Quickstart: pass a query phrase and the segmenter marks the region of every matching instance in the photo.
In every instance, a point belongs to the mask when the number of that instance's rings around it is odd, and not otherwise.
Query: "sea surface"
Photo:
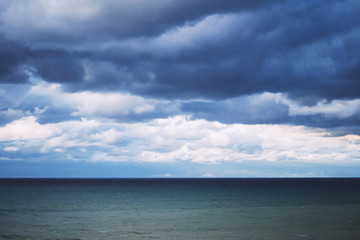
[[[0,239],[32,239],[36,240],[49,239],[69,240],[82,239],[235,239],[269,239],[273,240],[306,239],[324,239],[351,240],[360,239],[360,179],[323,178],[311,179],[276,179],[269,179],[0,179]]]

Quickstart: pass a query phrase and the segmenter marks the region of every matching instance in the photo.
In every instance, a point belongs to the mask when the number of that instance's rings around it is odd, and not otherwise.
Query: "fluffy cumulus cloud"
[[[38,99],[47,103],[46,108],[58,108],[62,109],[69,105],[72,110],[73,108],[72,116],[85,116],[111,118],[122,119],[129,121],[132,120],[141,120],[141,119],[170,114],[177,112],[177,104],[173,102],[171,105],[169,101],[161,101],[154,99],[147,99],[139,96],[135,96],[127,93],[103,93],[84,91],[73,93],[67,93],[62,90],[60,84],[48,84],[43,82],[33,86],[28,93],[27,98],[32,99]]]
[[[311,129],[299,126],[270,125],[258,124],[253,125],[241,124],[224,124],[202,120],[192,120],[187,116],[178,116],[162,119],[158,119],[143,123],[120,123],[86,119],[60,122],[55,124],[39,124],[35,117],[26,117],[6,125],[0,129],[1,142],[12,142],[12,146],[3,147],[3,151],[17,151],[23,148],[31,148],[40,155],[52,154],[57,155],[67,153],[73,160],[102,161],[167,162],[185,161],[210,164],[220,164],[224,161],[238,162],[247,161],[300,161],[322,163],[335,163],[340,160],[345,164],[358,163],[360,159],[359,149],[360,145],[360,135],[331,136],[329,132],[319,129]]]
[[[150,163],[216,164],[258,161],[282,163],[287,162],[320,163],[359,166],[358,148],[360,129],[360,48],[358,42],[360,38],[360,2],[356,0],[311,0],[193,1],[189,0],[87,1],[54,0],[16,1],[0,0],[0,124],[0,159],[30,161],[69,160]],[[197,175],[212,175],[205,170]]]

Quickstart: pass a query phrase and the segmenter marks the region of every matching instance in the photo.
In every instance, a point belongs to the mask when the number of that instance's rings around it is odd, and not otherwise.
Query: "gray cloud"
[[[360,49],[357,44],[360,34],[360,20],[357,13],[360,7],[356,1],[326,1],[315,1],[307,2],[289,1],[285,4],[275,4],[265,9],[221,15],[213,15],[167,29],[157,35],[148,36],[144,35],[134,36],[129,40],[120,39],[102,44],[97,42],[84,49],[92,55],[86,60],[94,65],[100,63],[104,66],[111,66],[111,71],[105,73],[100,78],[101,67],[95,67],[90,76],[91,80],[69,85],[69,89],[91,89],[104,90],[115,89],[129,91],[154,97],[177,98],[194,98],[201,97],[219,99],[264,92],[285,92],[300,100],[325,98],[330,99],[359,97],[359,80]],[[97,44],[103,47],[96,48]]]
[[[0,83],[25,83],[28,78],[24,70],[24,64],[28,56],[28,52],[26,48],[19,44],[15,42],[7,40],[0,35]]]
[[[73,83],[79,82],[84,80],[84,68],[81,62],[81,58],[75,54],[70,53],[61,51],[47,51],[39,50],[33,52],[30,64],[34,68],[36,73],[40,75],[43,79],[50,82]]]
[[[2,22],[4,33],[18,43],[10,45],[3,55],[10,60],[1,63],[2,81],[23,82],[25,78],[15,75],[17,67],[26,62],[37,70],[38,74],[48,81],[66,83],[69,90],[91,89],[104,90],[121,90],[158,97],[194,98],[198,97],[217,98],[226,98],[266,91],[275,92],[286,92],[300,98],[305,95],[331,99],[359,97],[359,80],[360,49],[357,43],[360,33],[359,2],[355,1],[298,1],[232,1],[204,3],[200,1],[179,1],[151,3],[145,2],[136,3],[111,1],[104,3],[95,1],[92,6],[87,2],[79,2],[83,8],[78,10],[78,18],[73,17],[74,11],[69,1],[57,2],[59,9],[52,9],[45,1],[37,1],[48,13],[22,15],[9,13],[22,13],[26,10],[37,13],[41,10],[29,7],[32,2],[12,3],[2,11]],[[96,66],[86,79],[83,59],[89,64],[112,67],[109,72]],[[27,57],[20,43],[25,44],[31,48],[33,57],[30,62],[24,61]],[[33,21],[40,22],[40,25],[28,26]]]
[[[229,123],[289,123],[333,127],[358,125],[358,115],[351,115],[345,119],[333,118],[323,119],[323,115],[289,116],[289,105],[273,101],[257,103],[249,96],[268,92],[285,94],[301,105],[314,106],[321,100],[360,98],[360,48],[358,42],[360,38],[360,2],[355,0],[339,1],[298,1],[294,0],[282,1],[158,1],[154,2],[142,1],[137,2],[123,1],[79,1],[76,8],[71,1],[58,1],[56,8],[52,8],[47,1],[2,2],[0,6],[0,22],[2,29],[0,43],[0,83],[28,83],[29,73],[52,83],[59,83],[67,92],[117,92],[125,92],[151,99],[186,100],[181,109],[185,112],[193,114],[194,118],[203,118]],[[170,115],[167,111],[155,109],[152,113],[119,116],[115,114],[121,121],[137,121]],[[36,106],[45,107],[45,103],[35,99],[33,103],[4,107],[0,110],[4,113],[10,109],[22,108],[26,111],[32,111]],[[72,111],[64,108],[48,108],[49,116],[71,115]],[[55,121],[49,117],[43,121]]]
[[[278,123],[285,123],[289,121],[289,107],[283,103],[277,102],[272,95],[265,95],[261,96],[253,96],[243,97],[221,101],[211,102],[191,102],[183,104],[183,111],[192,113],[194,118],[201,118],[213,121],[219,121],[225,123],[243,123],[247,124]]]
[[[214,13],[221,13],[260,8],[274,3],[274,1],[264,0],[241,1],[227,0],[219,2],[202,0],[198,1],[184,0],[172,0],[168,1],[158,0],[149,2],[145,0],[135,1],[117,1],[113,0],[105,1],[79,1],[75,2],[66,0],[62,1],[52,2],[41,0],[34,1],[10,2],[4,1],[1,6],[2,14],[0,19],[3,24],[3,31],[12,38],[19,39],[23,39],[36,45],[39,42],[47,44],[64,44],[72,42],[91,40],[123,39],[123,38],[158,35],[172,27],[181,25],[188,21],[192,21],[207,15]],[[35,5],[39,7],[32,7]]]

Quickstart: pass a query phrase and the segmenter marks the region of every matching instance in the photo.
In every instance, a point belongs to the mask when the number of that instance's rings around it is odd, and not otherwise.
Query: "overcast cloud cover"
[[[107,0],[26,0],[20,1],[0,0],[0,177],[26,176],[87,177],[172,177],[325,176],[360,176],[360,0],[244,0],[209,1],[205,0]]]

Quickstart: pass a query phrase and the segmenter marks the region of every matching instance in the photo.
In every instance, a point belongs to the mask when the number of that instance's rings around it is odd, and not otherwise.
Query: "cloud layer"
[[[63,159],[102,162],[176,162],[210,164],[234,163],[252,161],[320,163],[358,166],[360,159],[358,154],[360,127],[360,27],[360,2],[356,0],[311,0],[193,1],[188,0],[122,1],[81,1],[59,0],[11,1],[0,1],[0,150],[3,160],[36,160]]]
[[[224,161],[240,162],[245,161],[295,161],[317,163],[335,163],[339,161],[345,164],[357,163],[359,158],[360,136],[356,135],[349,135],[338,137],[319,129],[310,129],[298,126],[268,125],[223,124],[204,120],[192,120],[185,116],[178,116],[170,118],[153,120],[145,123],[118,123],[84,119],[75,121],[65,121],[54,124],[39,124],[35,117],[25,117],[8,124],[0,129],[0,141],[7,143],[3,150],[7,152],[22,150],[31,151],[38,154],[32,156],[36,159],[48,154],[60,158],[65,152],[68,159],[88,161],[108,161],[119,162],[123,161],[148,162],[164,162],[185,161],[212,164],[218,164]]]
[[[0,20],[2,27],[2,54],[7,60],[0,63],[1,82],[25,82],[24,68],[30,69],[46,81],[65,84],[68,90],[121,90],[149,96],[171,98],[193,98],[201,97],[213,99],[233,97],[262,92],[285,92],[297,99],[310,98],[340,99],[359,98],[359,48],[357,42],[360,35],[359,3],[355,0],[341,1],[240,1],[224,1],[220,3],[204,4],[200,1],[158,1],[154,5],[143,1],[131,2],[108,1],[104,4],[97,1],[78,1],[79,8],[74,8],[71,1],[40,1],[22,1],[21,3],[3,2],[1,9]]]

